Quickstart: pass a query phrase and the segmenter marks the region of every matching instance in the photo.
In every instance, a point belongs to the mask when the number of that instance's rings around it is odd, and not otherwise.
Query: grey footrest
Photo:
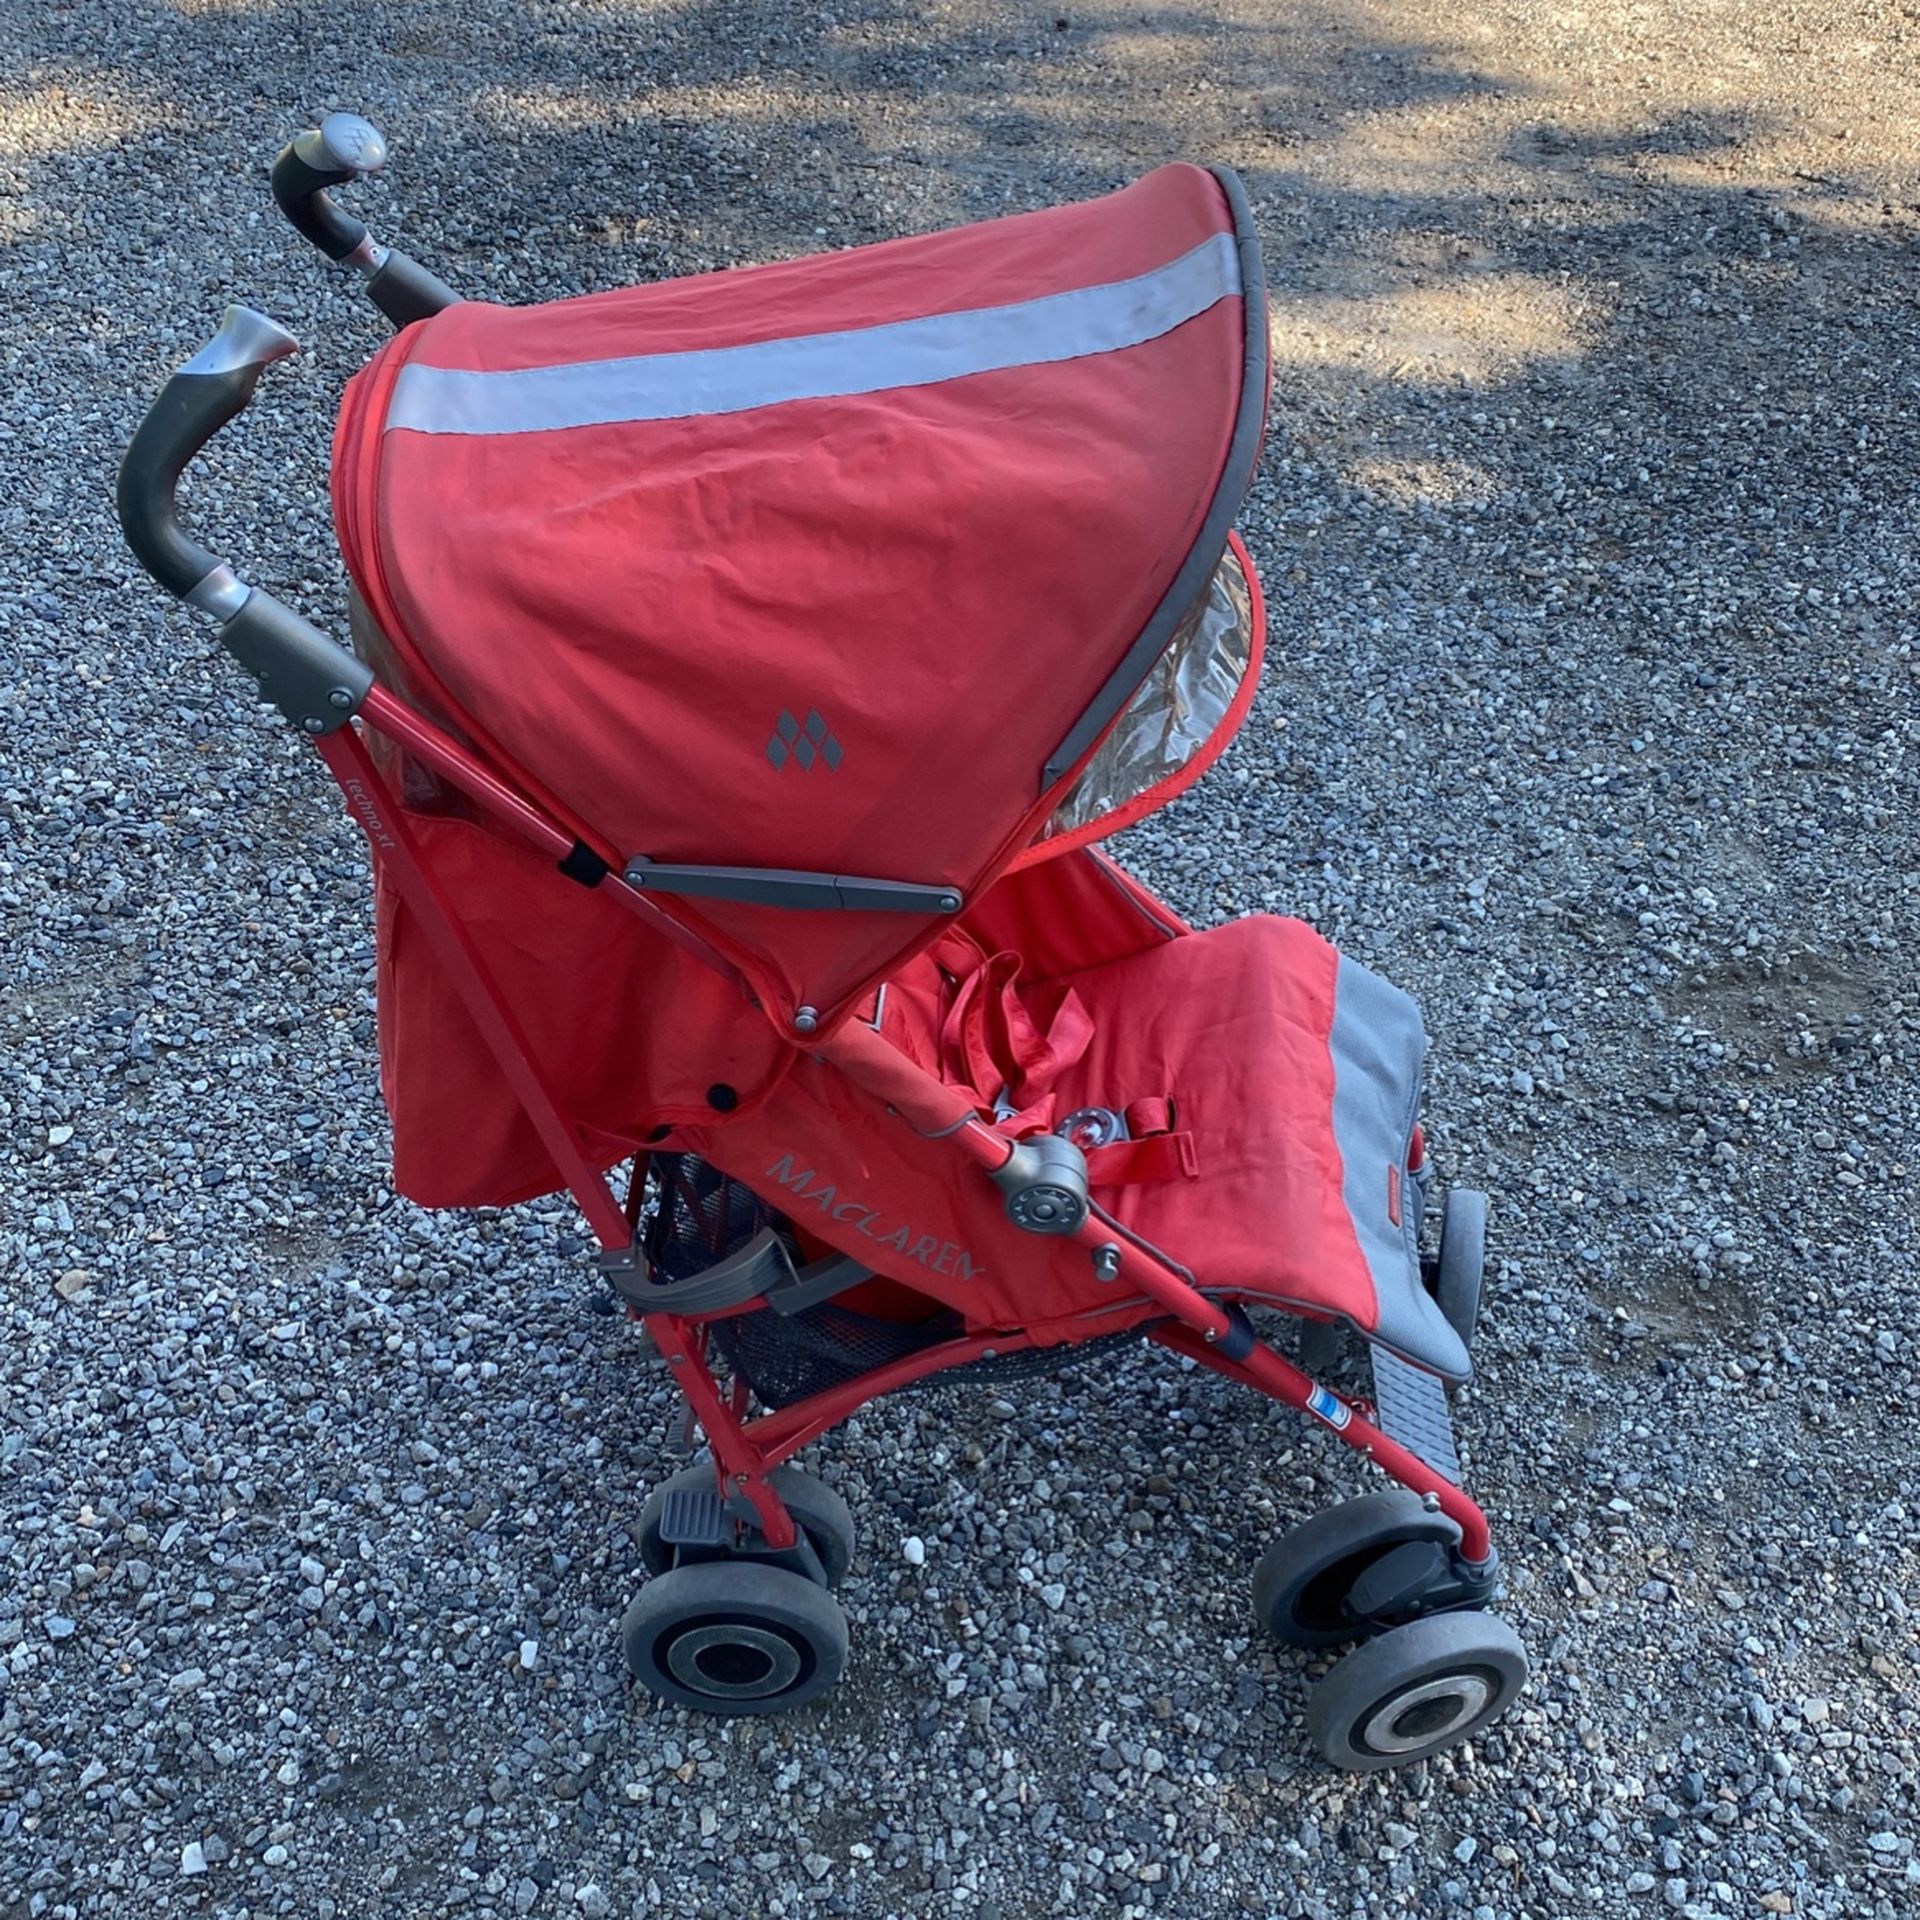
[[[1412,1452],[1451,1483],[1460,1485],[1461,1473],[1445,1388],[1438,1377],[1403,1361],[1377,1346],[1371,1349],[1378,1425],[1388,1436]]]

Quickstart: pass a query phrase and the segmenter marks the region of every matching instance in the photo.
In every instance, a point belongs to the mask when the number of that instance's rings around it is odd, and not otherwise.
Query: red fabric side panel
[[[1089,850],[1076,850],[1048,863],[1044,871],[1030,868],[1008,873],[963,914],[960,925],[988,954],[1011,950],[1021,955],[1025,980],[1039,982],[1120,959],[1177,938],[1187,931],[1184,923],[1114,863]]]
[[[992,1180],[946,1141],[925,1139],[826,1064],[803,1059],[759,1111],[717,1128],[683,1130],[680,1138],[703,1157],[750,1186],[803,1229],[877,1272],[960,1311],[970,1331],[1030,1330],[1043,1345],[1117,1329],[1158,1312],[1148,1301],[1118,1302],[1093,1277],[1087,1256],[1078,1246],[1026,1233],[1011,1225]]]
[[[598,895],[564,878],[546,861],[466,821],[408,814],[424,854],[462,911],[468,931],[558,1085],[563,1105],[605,1164],[631,1153],[653,1127],[712,1118],[707,1089],[726,1082],[748,1103],[763,1096],[790,1056],[761,1016],[731,987]],[[383,883],[377,890],[379,1029],[383,1087],[394,1127],[396,1190],[427,1206],[505,1205],[556,1188],[559,1177],[472,1021],[454,997],[409,915]]]

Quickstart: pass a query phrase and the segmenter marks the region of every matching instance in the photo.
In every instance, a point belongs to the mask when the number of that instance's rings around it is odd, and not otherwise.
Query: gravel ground
[[[1871,0],[1232,4],[712,4],[0,0],[0,642],[4,1348],[0,1384],[0,1915],[904,1915],[1890,1916],[1920,1910],[1915,1140],[1920,1133],[1920,672],[1912,595],[1920,465],[1920,15]],[[335,104],[371,111],[398,149],[375,223],[472,292],[518,300],[864,239],[1102,189],[1174,153],[1240,166],[1269,244],[1279,369],[1268,463],[1245,523],[1273,599],[1274,668],[1237,755],[1125,851],[1189,914],[1296,910],[1423,995],[1436,1037],[1432,1112],[1445,1167],[1494,1191],[1500,1272],[1461,1421],[1539,1673],[1500,1737],[1407,1777],[1336,1778],[1304,1746],[1304,1670],[1254,1637],[1245,1576],[1267,1538],[1362,1477],[1285,1417],[1145,1355],[1081,1375],[879,1406],[814,1452],[860,1514],[852,1679],[826,1708],[734,1729],[648,1707],[621,1679],[614,1628],[638,1570],[629,1522],[674,1455],[668,1397],[624,1324],[594,1315],[565,1209],[430,1218],[385,1190],[363,858],[311,760],[131,568],[105,506],[111,468],[145,398],[233,296],[264,305],[311,343],[194,483],[203,521],[263,584],[336,624],[342,600],[322,487],[331,402],[378,322],[273,216],[261,169],[283,134]]]

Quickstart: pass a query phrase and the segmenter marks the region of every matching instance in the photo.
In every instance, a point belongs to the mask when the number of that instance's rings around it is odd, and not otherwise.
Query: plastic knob
[[[373,173],[383,167],[387,158],[386,144],[380,131],[362,115],[337,111],[327,116],[313,135],[314,149],[303,157],[314,163],[361,175]]]

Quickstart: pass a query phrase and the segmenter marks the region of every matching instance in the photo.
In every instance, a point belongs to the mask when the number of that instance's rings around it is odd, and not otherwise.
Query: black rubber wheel
[[[743,1558],[679,1566],[646,1582],[621,1623],[623,1651],[630,1673],[658,1699],[724,1717],[777,1713],[802,1705],[830,1689],[844,1673],[848,1647],[847,1623],[837,1599],[805,1575]]]
[[[837,1588],[849,1568],[856,1538],[850,1509],[839,1494],[805,1469],[789,1464],[774,1468],[768,1478],[819,1556],[829,1588]],[[707,1491],[716,1485],[714,1466],[704,1463],[684,1468],[651,1490],[638,1518],[640,1557],[649,1574],[659,1576],[673,1568],[673,1550],[660,1534],[661,1516],[670,1493],[678,1490]],[[715,1558],[752,1557],[715,1553]]]
[[[1404,1489],[1384,1489],[1321,1510],[1281,1536],[1258,1561],[1253,1578],[1253,1605],[1264,1629],[1283,1643],[1309,1650],[1337,1646],[1399,1623],[1357,1616],[1346,1603],[1354,1584],[1377,1558],[1408,1542],[1428,1542],[1450,1548],[1460,1540],[1459,1527],[1442,1513],[1427,1510],[1420,1496]]]
[[[1517,1634],[1500,1619],[1482,1611],[1433,1614],[1382,1634],[1342,1658],[1311,1691],[1305,1714],[1314,1747],[1334,1765],[1350,1771],[1375,1771],[1413,1764],[1461,1743],[1487,1727],[1511,1706],[1526,1683],[1529,1663]]]
[[[1478,1321],[1485,1269],[1489,1210],[1488,1195],[1471,1189],[1450,1189],[1445,1200],[1434,1294],[1441,1311],[1470,1350]]]

